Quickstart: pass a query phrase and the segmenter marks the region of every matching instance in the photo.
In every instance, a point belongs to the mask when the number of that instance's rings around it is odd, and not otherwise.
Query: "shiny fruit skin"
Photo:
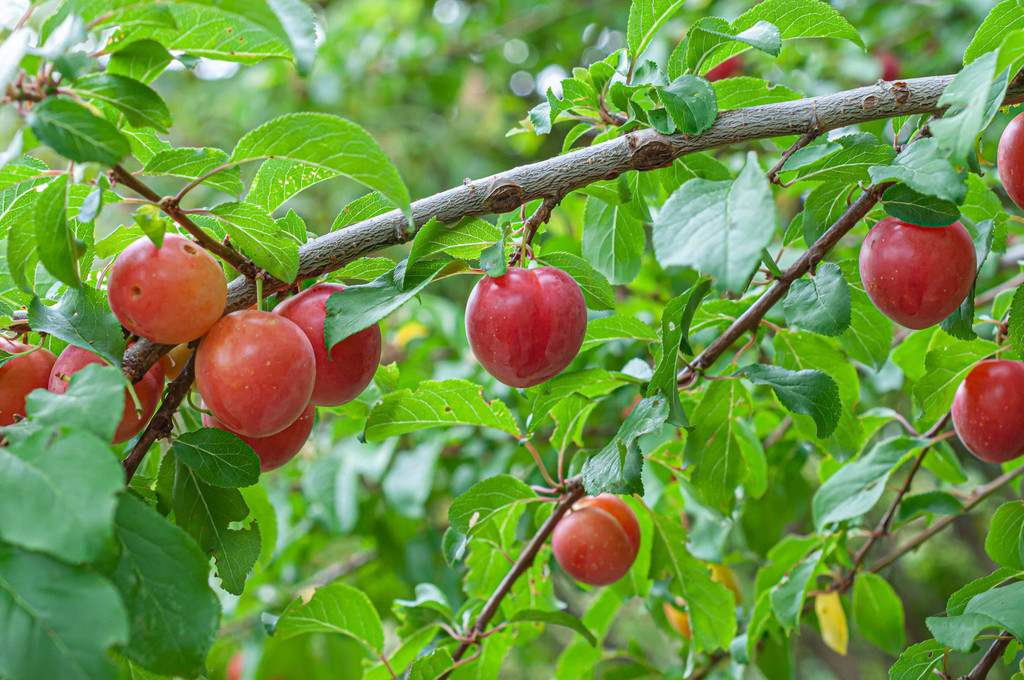
[[[226,315],[212,327],[199,345],[195,363],[197,388],[210,411],[233,432],[252,437],[265,437],[279,432],[296,421],[309,403],[315,376],[315,360],[312,348],[304,332],[292,322],[276,314],[254,310],[243,310]]]
[[[667,620],[671,627],[684,637],[688,639],[692,639],[692,632],[690,624],[689,614],[664,601],[663,606],[663,611]]]
[[[1013,118],[1003,131],[998,147],[997,156],[997,165],[1001,181],[1008,195],[1018,207],[1024,208],[1024,112]]]
[[[202,413],[202,423],[204,427],[212,427],[231,432],[240,438],[254,450],[260,460],[262,473],[273,470],[290,461],[301,449],[308,439],[314,426],[316,411],[314,405],[309,404],[296,421],[279,432],[266,437],[251,437],[239,434],[226,426],[215,417],[207,413]]]
[[[204,249],[188,239],[176,234],[166,234],[161,248],[157,249],[148,237],[139,239],[130,245],[118,256],[111,269],[108,281],[108,301],[113,312],[123,326],[133,333],[161,344],[180,344],[203,336],[223,314],[226,301],[226,278],[216,260]]]
[[[1024,456],[1024,362],[1007,360],[985,360],[973,367],[956,391],[951,412],[955,429],[964,446],[981,460],[999,464]]]
[[[176,379],[181,372],[193,352],[193,350],[185,343],[177,345],[161,358],[160,362],[164,370],[165,378],[168,382]]]
[[[704,76],[709,82],[714,82],[736,76],[742,71],[742,57],[739,55],[735,55],[717,65],[708,71]]]
[[[946,227],[930,228],[910,224],[889,216],[876,224],[869,232],[860,250],[859,266],[864,288],[874,305],[889,318],[907,328],[916,330],[930,327],[944,320],[961,305],[973,285],[976,273],[976,255],[971,236],[959,221]]]
[[[303,330],[312,346],[316,361],[316,377],[311,402],[318,406],[337,406],[350,402],[358,396],[372,380],[379,364],[381,355],[381,333],[378,323],[350,336],[333,347],[328,358],[324,329],[327,299],[333,294],[344,291],[345,286],[333,283],[326,283],[313,286],[279,304],[273,312],[292,321]]]
[[[0,426],[12,425],[15,421],[14,415],[25,416],[25,397],[33,390],[47,388],[51,371],[57,356],[45,348],[39,348],[29,354],[9,360],[0,368]],[[34,349],[31,345],[0,337],[0,350],[12,354],[18,354]]]
[[[468,300],[465,318],[469,344],[478,361],[488,373],[504,384],[518,388],[534,386],[555,377],[571,363],[578,353],[586,332],[587,317],[585,301],[578,285],[566,272],[553,267],[541,267],[530,269],[514,267],[501,277],[485,276],[478,281]]]
[[[140,433],[155,413],[163,390],[164,378],[162,365],[158,362],[133,386],[142,408],[142,414],[136,414],[135,404],[126,388],[124,398],[125,402],[121,420],[116,428],[112,444],[120,444]],[[55,394],[63,394],[68,390],[70,377],[89,364],[109,365],[105,360],[90,351],[74,346],[68,346],[56,359],[50,375],[48,389]]]
[[[600,496],[581,499],[573,511],[558,522],[552,534],[552,547],[556,561],[569,576],[582,583],[597,586],[608,585],[621,579],[631,568],[639,551],[640,539],[639,524],[631,508],[618,497],[606,493]]]

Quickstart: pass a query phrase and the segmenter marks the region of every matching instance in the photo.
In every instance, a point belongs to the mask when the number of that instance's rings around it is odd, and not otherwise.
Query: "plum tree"
[[[49,383],[49,378],[56,356],[46,348],[38,348],[0,336],[0,351],[12,354],[19,354],[35,350],[25,355],[12,358],[0,367],[0,426],[7,426],[14,423],[14,415],[25,416],[25,396],[35,389],[46,389]]]
[[[1000,138],[997,154],[997,165],[1001,181],[1008,195],[1019,207],[1024,208],[1024,112],[1013,118],[1004,130]]]
[[[514,387],[528,387],[539,384],[557,375],[568,366],[577,355],[585,337],[587,320],[586,305],[578,284],[565,271],[552,267],[528,268],[511,268],[501,277],[483,277],[475,286],[469,298],[465,313],[467,336],[474,355],[487,372],[505,384]]]
[[[985,360],[973,367],[957,389],[951,410],[953,423],[958,436],[968,450],[982,460],[994,463],[1004,463],[1024,455],[1024,419],[1020,416],[1024,408],[1024,362],[1013,360]]]
[[[202,422],[204,427],[213,427],[233,433],[251,447],[260,459],[262,473],[273,470],[290,461],[301,449],[308,439],[314,425],[316,413],[314,405],[309,404],[295,421],[279,432],[265,437],[253,437],[240,434],[228,427],[213,415],[208,413],[202,413]]]
[[[280,432],[298,419],[309,403],[315,379],[315,359],[312,347],[304,332],[292,322],[276,314],[255,310],[242,310],[227,315],[214,325],[199,345],[195,362],[197,388],[211,412],[231,430],[239,434],[254,437],[265,437]]]
[[[379,324],[374,324],[350,336],[333,347],[328,355],[325,343],[324,329],[327,300],[332,294],[345,291],[343,284],[325,283],[313,286],[283,302],[275,308],[274,312],[290,320],[303,330],[310,342],[316,359],[316,375],[311,403],[318,406],[335,406],[344,404],[356,398],[366,387],[374,377],[381,355],[381,336]]]
[[[632,509],[619,497],[609,494],[584,498],[577,502],[572,512],[558,522],[552,534],[552,547],[555,558],[564,571],[577,581],[591,585],[608,585],[622,578],[633,565],[640,547],[640,530],[638,521]]]
[[[971,236],[959,221],[945,227],[931,228],[911,224],[888,216],[876,224],[869,232],[860,250],[859,266],[864,288],[874,305],[890,319],[910,329],[922,329],[935,325],[953,313],[965,299],[974,282],[977,264],[977,257]]]
[[[108,282],[108,299],[111,309],[122,324],[133,333],[161,344],[176,344],[186,342],[204,335],[223,314],[227,292],[225,275],[212,255],[188,239],[175,234],[166,234],[161,248],[157,248],[148,237],[139,239],[126,248],[112,266]]]
[[[163,389],[164,378],[162,365],[158,361],[147,372],[141,380],[133,385],[142,410],[137,412],[134,401],[126,388],[123,413],[114,435],[112,443],[119,444],[129,440],[143,430],[155,412]],[[89,364],[110,365],[97,354],[76,346],[70,345],[56,358],[49,376],[48,385],[49,391],[58,394],[64,394],[69,386],[70,377]]]

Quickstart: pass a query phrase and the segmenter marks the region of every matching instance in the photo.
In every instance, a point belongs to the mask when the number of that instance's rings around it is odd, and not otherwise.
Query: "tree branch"
[[[444,224],[454,224],[464,217],[509,212],[532,200],[562,197],[599,180],[611,180],[630,170],[655,170],[682,156],[746,141],[799,134],[809,129],[816,118],[820,133],[850,125],[898,116],[938,112],[938,99],[954,76],[946,75],[873,85],[818,97],[721,112],[713,126],[698,135],[663,135],[650,129],[633,132],[603,143],[466,183],[412,204],[415,228],[435,217]],[[398,209],[314,239],[300,248],[300,266],[297,279],[313,278],[341,268],[360,257],[411,239],[414,234]],[[127,353],[123,369],[131,380],[140,377],[167,349],[142,340]],[[247,308],[255,302],[255,286],[251,279],[240,278],[230,283],[226,312]],[[1024,83],[1014,83],[1008,90],[1003,104],[1024,103]],[[272,294],[291,284],[269,279],[264,284],[264,294]]]
[[[177,378],[168,385],[161,404],[127,457],[122,462],[126,475],[126,483],[130,482],[150,447],[157,440],[169,436],[173,427],[173,416],[188,393],[194,380],[194,374],[195,352],[193,352]]]
[[[993,642],[982,658],[970,673],[962,677],[960,680],[984,680],[993,666],[1004,653],[1010,642],[1013,637],[1009,632],[1004,630],[1000,634],[999,638]]]
[[[517,579],[529,569],[538,553],[557,523],[572,506],[586,494],[581,477],[576,477],[566,482],[566,493],[555,507],[551,515],[543,524],[520,554],[513,566],[487,601],[473,624],[469,637],[475,640],[486,631],[487,625],[497,612],[503,599],[511,590]],[[456,661],[462,658],[472,643],[467,641],[461,641],[452,656]],[[448,673],[444,673],[438,680],[446,680]]]

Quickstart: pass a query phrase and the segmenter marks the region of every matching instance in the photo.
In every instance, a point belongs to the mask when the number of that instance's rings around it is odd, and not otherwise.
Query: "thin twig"
[[[778,183],[778,175],[782,168],[792,155],[809,144],[821,135],[816,114],[812,114],[812,119],[807,131],[790,147],[783,153],[779,161],[770,169],[766,175],[769,182],[774,184]]]
[[[162,403],[144,430],[130,453],[122,462],[126,476],[126,483],[130,482],[150,447],[156,440],[168,437],[172,430],[174,415],[181,403],[189,392],[194,379],[195,367],[195,352],[189,358],[178,377],[167,386]]]
[[[252,278],[258,274],[259,269],[247,258],[233,248],[215,239],[201,228],[180,209],[176,201],[164,199],[119,164],[113,167],[112,173],[118,182],[131,189],[149,201],[157,205],[170,217],[189,233],[201,246],[219,257],[245,276]]]
[[[545,197],[537,209],[526,221],[523,226],[523,232],[519,249],[514,252],[508,265],[513,266],[525,259],[525,253],[541,224],[546,223],[550,218],[553,210],[558,204],[560,200],[550,197]]]
[[[961,678],[960,680],[984,680],[997,661],[1001,658],[1009,644],[1014,638],[1009,632],[1004,630],[994,642],[971,672]]]

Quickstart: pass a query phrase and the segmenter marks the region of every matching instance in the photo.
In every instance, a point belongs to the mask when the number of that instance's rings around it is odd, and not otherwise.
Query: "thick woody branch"
[[[938,99],[953,77],[948,75],[876,84],[830,95],[721,112],[712,127],[698,135],[662,135],[652,130],[637,131],[612,140],[464,184],[413,203],[414,228],[435,217],[444,224],[454,224],[464,217],[509,212],[530,201],[548,198],[559,199],[596,181],[613,179],[630,170],[651,171],[685,155],[753,140],[803,134],[815,124],[821,133],[859,123],[905,115],[934,113],[940,110]],[[362,256],[410,239],[413,233],[399,209],[325,235],[302,246],[298,278],[310,278],[339,269]],[[144,341],[136,344],[126,356],[124,370],[130,378],[141,376],[167,349]],[[255,283],[242,277],[230,284],[227,312],[248,307],[255,302]],[[1008,91],[1005,104],[1024,102],[1024,83],[1014,83]],[[285,288],[288,283],[273,280],[264,282],[265,295]]]
[[[970,673],[962,677],[960,680],[985,680],[988,674],[997,661],[1001,658],[1013,637],[1009,632],[1004,630],[1000,634],[999,638],[993,642],[982,658]]]

